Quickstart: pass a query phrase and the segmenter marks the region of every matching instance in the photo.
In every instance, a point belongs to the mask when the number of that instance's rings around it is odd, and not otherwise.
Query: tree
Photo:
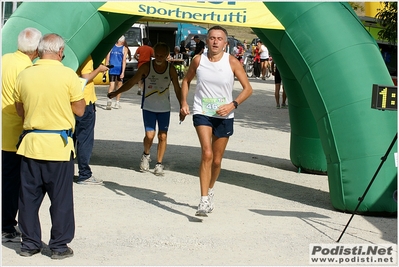
[[[378,9],[378,11],[375,17],[380,25],[384,27],[384,29],[380,30],[378,34],[379,38],[387,41],[391,44],[396,45],[397,41],[397,3],[396,1],[394,2],[382,2],[383,7],[382,9]]]
[[[363,11],[364,13],[364,3],[360,2],[349,2],[349,3],[352,8],[356,13],[358,15],[362,13]]]

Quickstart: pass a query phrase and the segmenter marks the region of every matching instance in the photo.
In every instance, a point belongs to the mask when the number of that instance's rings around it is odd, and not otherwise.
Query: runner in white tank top
[[[143,142],[144,151],[141,156],[140,171],[150,171],[150,150],[156,135],[156,128],[158,128],[157,138],[158,136],[157,157],[157,161],[154,168],[154,174],[159,175],[164,175],[164,166],[162,163],[167,144],[167,133],[169,128],[170,118],[170,103],[169,86],[172,81],[177,99],[181,102],[181,92],[176,69],[170,65],[166,58],[169,56],[169,47],[164,43],[157,43],[154,47],[154,55],[155,59],[140,66],[135,75],[130,79],[120,88],[116,91],[108,94],[110,98],[114,97],[118,94],[129,90],[142,79],[145,79],[144,85],[145,85],[142,96],[142,112],[145,131],[145,136]]]
[[[209,29],[206,42],[207,44],[207,53],[193,58],[188,71],[182,83],[180,118],[182,122],[190,112],[187,102],[187,97],[190,83],[195,76],[197,76],[197,84],[194,98],[193,111],[193,121],[200,142],[202,155],[199,174],[200,178],[201,199],[195,216],[204,216],[213,211],[214,207],[214,186],[220,172],[222,159],[230,136],[233,134],[234,110],[252,94],[252,88],[248,80],[245,72],[240,62],[234,57],[224,52],[227,42],[227,31],[223,28],[219,26],[215,26]],[[234,101],[232,95],[234,80],[234,75],[238,79],[243,89]]]
[[[232,96],[232,92],[234,81],[234,75],[229,62],[229,54],[224,52],[221,59],[217,62],[213,62],[208,59],[208,53],[203,53],[201,56],[200,63],[197,69],[197,84],[194,98],[193,111],[194,114],[200,114],[213,117],[224,118],[234,118],[234,113],[233,111],[226,116],[221,116],[216,113],[216,109],[221,105],[233,102]]]
[[[160,73],[154,69],[154,60],[150,60],[150,70],[147,76],[144,81],[144,87],[142,95],[143,95],[141,109],[156,112],[166,112],[170,111],[170,96],[169,87],[171,83],[171,79],[169,71],[170,66],[169,62],[164,72]]]

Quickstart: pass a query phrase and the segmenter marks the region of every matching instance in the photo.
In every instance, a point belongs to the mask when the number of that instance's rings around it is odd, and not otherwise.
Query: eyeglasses
[[[64,54],[61,59],[62,61],[65,57],[65,56]]]

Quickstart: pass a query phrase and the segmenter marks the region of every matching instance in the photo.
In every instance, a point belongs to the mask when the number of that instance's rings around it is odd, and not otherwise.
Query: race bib
[[[202,101],[202,111],[203,115],[212,116],[218,115],[216,113],[216,112],[219,107],[220,106],[226,104],[226,98],[203,98]]]

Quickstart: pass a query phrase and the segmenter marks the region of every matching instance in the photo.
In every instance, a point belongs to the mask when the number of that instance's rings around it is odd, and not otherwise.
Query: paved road
[[[18,256],[19,244],[2,244],[2,264],[8,266],[105,266],[184,265],[193,266],[228,265],[309,265],[309,244],[334,244],[351,215],[334,210],[330,203],[326,176],[299,173],[289,160],[290,128],[287,109],[275,109],[273,81],[251,80],[254,90],[253,96],[237,109],[234,134],[227,147],[220,177],[215,187],[216,210],[206,218],[194,217],[199,198],[198,166],[200,159],[200,148],[190,116],[183,124],[178,123],[178,104],[172,92],[172,116],[165,159],[165,176],[159,177],[152,174],[138,172],[144,132],[141,119],[140,100],[135,87],[121,96],[122,110],[105,110],[107,87],[97,87],[98,100],[95,145],[91,164],[95,176],[105,181],[104,186],[85,186],[74,184],[76,232],[75,238],[70,245],[75,253],[74,257],[59,261],[51,260],[47,245],[50,231],[49,202],[45,197],[40,213],[44,246],[43,253],[29,258]],[[356,215],[341,240],[341,244],[383,244],[387,246],[397,243],[397,219]],[[152,156],[156,153],[154,142]],[[236,82],[236,94],[240,83]]]

